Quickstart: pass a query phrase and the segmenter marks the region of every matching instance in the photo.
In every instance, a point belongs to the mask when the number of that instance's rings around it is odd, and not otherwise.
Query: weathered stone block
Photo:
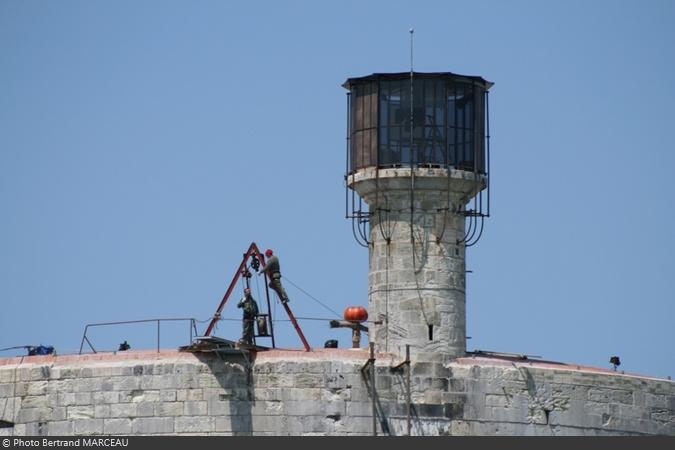
[[[616,402],[626,404],[633,404],[633,395],[632,391],[622,390],[613,390],[611,394],[611,398],[613,402]]]
[[[352,388],[331,388],[319,390],[320,397],[318,399],[325,401],[350,401],[352,398]]]
[[[252,418],[252,430],[259,430],[262,432],[270,432],[279,434],[288,431],[286,419],[284,415],[254,415]],[[234,421],[235,428],[238,427],[241,431],[243,427],[241,421]],[[233,423],[227,424],[228,423],[220,425],[225,427],[229,426],[231,430]],[[219,426],[217,417],[216,422],[216,430]]]
[[[160,403],[143,401],[138,403],[137,410],[137,416],[142,417],[148,417],[155,415],[156,406]]]
[[[195,374],[199,371],[199,366],[194,363],[188,363],[178,362],[174,363],[173,372],[175,374]]]
[[[92,403],[91,398],[91,393],[87,392],[81,393],[76,393],[66,392],[62,394],[58,394],[58,404],[61,406],[84,405],[89,405]]]
[[[127,435],[132,433],[132,420],[127,418],[122,418],[118,419],[105,419],[104,422],[103,432],[106,434],[117,435]]]
[[[31,369],[30,370],[30,379],[33,380],[48,380],[50,377],[50,367],[48,366],[42,366]]]
[[[506,395],[486,394],[485,397],[485,405],[495,407],[507,407],[511,405],[510,397]]]
[[[14,384],[8,383],[3,383],[5,384],[0,384],[0,398],[13,396],[13,395],[15,388]]]
[[[348,380],[345,375],[336,373],[333,373],[325,375],[325,381],[323,384],[315,385],[312,387],[323,386],[330,388],[345,388],[349,384]]]
[[[160,417],[171,416],[179,416],[183,415],[184,411],[184,404],[181,402],[163,402],[161,403],[156,403],[155,410],[155,415]],[[204,405],[204,411],[206,411],[206,405]],[[189,415],[193,415],[194,414],[186,413]]]
[[[119,392],[115,391],[105,391],[103,392],[93,392],[91,399],[92,403],[97,404],[111,404],[119,402]]]
[[[350,415],[342,419],[344,429],[348,430],[350,435],[357,435],[359,434],[372,435],[372,420],[369,418],[353,416]],[[379,423],[377,423],[376,428],[381,434],[381,428]]]
[[[85,382],[76,388],[75,392],[92,392],[92,394],[96,392],[100,392],[104,391],[104,387],[103,387],[107,380],[106,378],[95,377],[91,378],[85,379]]]
[[[207,404],[208,415],[212,416],[225,415],[233,415],[237,413],[234,410],[233,402],[229,401],[225,401],[211,400]]]
[[[114,418],[128,418],[137,416],[137,403],[120,403],[118,404],[111,404],[110,416]]]
[[[175,402],[177,399],[176,390],[164,390],[160,391],[160,396],[159,400],[162,402]]]
[[[184,417],[177,417],[175,420],[175,433],[194,432],[202,433],[215,431],[214,426],[214,418],[201,416],[199,417],[193,417],[188,416]]]
[[[12,422],[18,412],[21,408],[21,398],[15,397],[0,399],[0,420],[4,420]]]
[[[22,408],[18,410],[18,414],[16,418],[16,422],[20,423],[41,422],[49,420],[49,417],[51,410],[46,408]]]
[[[248,384],[247,377],[244,371],[238,371],[236,372],[226,372],[221,374],[217,374],[216,383],[208,387],[225,387],[229,388],[244,387]],[[195,381],[188,387],[202,387]]]
[[[48,405],[48,398],[44,395],[42,396],[28,396],[23,398],[22,403],[22,408],[46,408]]]
[[[7,383],[14,382],[15,378],[13,370],[1,369],[0,370],[0,387],[2,383]]]
[[[112,367],[108,366],[98,365],[91,368],[91,375],[92,377],[101,378],[106,378],[112,376],[112,371],[113,373]]]
[[[156,365],[154,369],[154,373],[156,374],[171,375],[175,373],[175,367],[174,363],[161,363],[163,364]]]
[[[46,397],[48,406],[54,408],[60,406],[59,404],[59,400],[58,391],[55,391],[50,389],[48,393],[44,396]]]
[[[392,387],[392,377],[389,375],[380,375],[375,377],[375,385],[376,389],[385,391],[385,392],[391,389]]]
[[[432,364],[428,362],[418,362],[412,364],[412,375],[415,376],[430,377],[432,374]]]
[[[113,377],[111,380],[115,389],[119,391],[129,391],[139,389],[141,389],[141,385],[142,377],[134,376],[122,376],[120,377]]]
[[[656,395],[649,393],[645,393],[645,406],[649,408],[663,408],[667,407],[667,397],[664,395]]]
[[[114,380],[116,379],[112,377],[110,378],[103,378],[102,380],[101,387],[101,391],[107,392],[116,390],[115,389]]]
[[[225,377],[217,377],[211,373],[198,374],[198,385],[202,388],[216,388],[222,386],[219,380],[223,379]]]
[[[125,364],[122,364],[118,365],[114,365],[110,367],[110,375],[108,376],[115,377],[131,375],[132,375],[132,367],[129,366]]]
[[[264,415],[283,415],[284,402],[274,400],[276,401],[258,401],[251,405],[251,414],[255,416]]]
[[[24,368],[20,368],[16,369],[16,379],[22,381],[26,382],[31,381],[31,377],[30,370],[32,370],[28,367],[22,367]]]
[[[607,403],[602,403],[587,401],[582,401],[578,400],[583,406],[583,411],[581,414],[601,415],[609,412],[609,407]]]
[[[214,431],[219,433],[226,432],[232,432],[232,416],[220,416],[214,418]]]
[[[272,388],[255,388],[254,391],[255,399],[256,401],[261,400],[282,400],[286,389]]]
[[[160,390],[154,390],[136,389],[129,391],[119,391],[119,402],[132,402],[136,403],[149,402],[160,402]]]
[[[38,396],[47,394],[48,389],[48,381],[36,381],[28,383],[26,395]]]
[[[48,427],[48,436],[67,436],[73,434],[73,421],[67,420],[61,421],[53,421],[49,422]]]
[[[281,400],[288,401],[292,401],[319,400],[323,397],[322,393],[322,389],[314,388],[289,388],[281,390]]]
[[[284,414],[290,416],[315,416],[324,417],[330,415],[345,415],[346,411],[345,401],[328,402],[318,401],[285,401],[282,406]]]
[[[190,416],[197,416],[206,415],[208,412],[208,403],[205,401],[186,401],[183,405],[184,410],[184,414]]]
[[[205,394],[204,395],[205,399],[213,399],[222,401],[231,400],[249,400],[249,395],[253,396],[253,388],[249,387],[245,388],[216,388],[218,389],[208,388],[204,389]]]
[[[170,433],[174,433],[174,418],[159,418],[150,417],[146,418],[136,418],[132,420],[132,434],[149,434]]]
[[[97,418],[107,418],[111,416],[111,408],[110,404],[103,404],[99,405],[94,405],[94,417]]]
[[[205,395],[205,390],[200,388],[196,388],[198,389],[189,389],[185,391],[186,395],[184,400],[192,401],[207,400],[206,396]],[[216,390],[220,392],[220,389]],[[215,389],[214,392],[216,391]]]
[[[347,417],[368,417],[372,416],[372,403],[369,401],[353,401],[346,404],[346,413]]]
[[[73,433],[78,435],[82,435],[103,434],[103,419],[74,419],[73,422]]]
[[[48,422],[38,422],[36,423],[30,423],[26,424],[26,429],[25,433],[29,436],[48,436]]]
[[[95,417],[94,406],[92,405],[88,405],[84,406],[68,406],[66,409],[67,418],[70,420],[79,419],[91,419]]]

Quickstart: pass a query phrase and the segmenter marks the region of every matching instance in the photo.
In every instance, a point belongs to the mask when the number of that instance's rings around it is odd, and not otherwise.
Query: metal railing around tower
[[[86,324],[84,330],[79,351],[79,354],[82,354],[85,341],[94,353],[98,353],[88,336],[88,332],[90,328],[99,327],[124,325],[128,324],[149,323],[156,323],[156,344],[157,352],[160,351],[161,325],[162,322],[172,322],[185,321],[189,323],[189,344],[192,344],[193,340],[198,334],[196,326],[196,319],[192,318],[155,318],[151,319],[147,319],[126,321],[109,322]]]

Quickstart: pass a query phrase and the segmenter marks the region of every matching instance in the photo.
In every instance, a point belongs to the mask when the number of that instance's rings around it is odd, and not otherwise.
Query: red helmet
[[[273,255],[273,250],[268,248],[265,252],[265,255],[269,257]]]

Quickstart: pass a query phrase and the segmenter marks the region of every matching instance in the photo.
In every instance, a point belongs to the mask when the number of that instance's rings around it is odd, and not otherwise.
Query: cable
[[[25,345],[23,346],[17,346],[4,348],[0,349],[0,351],[5,351],[19,349],[27,349],[33,346],[30,346]]]
[[[300,320],[323,321],[331,321],[336,320],[331,318],[311,317],[295,317],[296,320]],[[242,319],[230,318],[220,318],[219,321],[223,321],[240,322],[241,320]],[[291,322],[291,320],[289,319],[274,319],[274,322]],[[373,321],[365,321],[368,322],[375,322]]]
[[[284,276],[284,279],[294,286],[309,297],[331,312],[337,316],[337,317],[342,318],[342,316],[338,313],[313,296],[296,284],[286,276]]]
[[[257,275],[255,278],[256,292],[256,294],[258,299],[261,299],[260,293],[259,282],[259,278]]]
[[[388,315],[390,297],[389,294],[389,270],[390,248],[390,240],[387,240],[386,245],[385,273],[385,285],[387,288],[385,292],[385,328],[385,351],[388,351],[389,317],[389,313]]]

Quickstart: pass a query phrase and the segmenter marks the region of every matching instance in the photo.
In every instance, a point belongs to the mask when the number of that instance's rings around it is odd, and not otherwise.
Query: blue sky
[[[286,277],[339,313],[349,304],[367,304],[367,252],[353,241],[349,222],[344,219],[345,91],[339,86],[347,77],[409,69],[408,28],[415,27],[415,69],[478,75],[496,83],[491,92],[492,214],[480,243],[468,250],[468,348],[535,354],[550,359],[609,367],[609,356],[620,355],[624,370],[662,376],[675,375],[675,279],[673,109],[675,102],[675,2],[651,1],[317,2],[2,1],[0,9],[0,346],[50,344],[62,354],[78,350],[85,323],[164,317],[209,318],[219,302],[244,251],[252,241],[278,251]],[[113,349],[126,338],[134,348],[154,347],[154,327],[137,325],[92,333],[92,342],[100,349]],[[293,311],[300,317],[335,318],[332,313],[287,283]],[[329,330],[324,321],[301,322],[312,346],[336,337],[342,347],[349,345],[349,332]],[[188,338],[186,324],[162,327],[162,347],[182,346]],[[301,344],[287,321],[277,323],[277,345],[296,348]],[[219,324],[218,335],[238,338],[240,322]],[[239,311],[229,304],[224,317],[239,318]]]

